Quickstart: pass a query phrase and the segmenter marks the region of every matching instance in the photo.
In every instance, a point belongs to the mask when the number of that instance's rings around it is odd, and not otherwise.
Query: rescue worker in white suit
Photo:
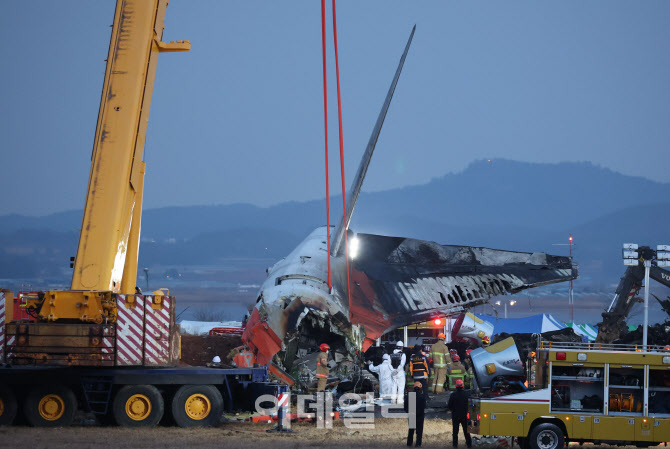
[[[404,343],[403,341],[398,341],[395,349],[390,357],[393,370],[392,374],[393,384],[392,398],[394,403],[403,404],[404,400],[404,394],[406,378],[405,373],[406,356],[403,351]]]
[[[382,358],[383,360],[381,364],[376,366],[371,363],[369,365],[369,371],[379,373],[379,394],[380,398],[391,398],[393,385],[392,373],[393,369],[391,363],[390,357],[388,354],[384,354]]]

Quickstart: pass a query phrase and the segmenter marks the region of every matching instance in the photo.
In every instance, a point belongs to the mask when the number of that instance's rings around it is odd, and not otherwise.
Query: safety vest
[[[403,352],[399,352],[395,353],[394,351],[394,353],[390,355],[391,363],[391,364],[394,369],[398,369],[400,366],[402,362]]]
[[[412,356],[410,364],[410,372],[414,379],[423,379],[427,378],[428,368],[425,358],[422,355],[418,354],[413,356]]]
[[[246,350],[242,350],[236,354],[233,358],[233,363],[238,367],[253,367],[254,363],[254,356],[252,352]]]
[[[449,350],[443,340],[437,340],[439,341],[432,345],[430,355],[433,360],[433,366],[436,368],[442,368],[446,367],[452,363],[449,353]]]
[[[451,373],[454,374],[465,373],[466,371],[465,366],[459,362],[453,362],[451,366]]]

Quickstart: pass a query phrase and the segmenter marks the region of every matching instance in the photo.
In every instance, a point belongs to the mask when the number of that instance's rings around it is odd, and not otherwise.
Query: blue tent
[[[567,327],[565,324],[548,314],[540,314],[522,318],[498,318],[486,315],[477,315],[477,317],[494,325],[494,335],[502,333],[540,333],[563,329]]]

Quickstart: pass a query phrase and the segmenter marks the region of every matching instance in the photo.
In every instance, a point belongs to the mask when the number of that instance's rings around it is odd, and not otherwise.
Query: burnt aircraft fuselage
[[[255,353],[259,363],[267,363],[280,352],[278,362],[289,367],[297,355],[325,341],[345,353],[353,354],[366,349],[381,335],[399,327],[425,321],[437,316],[455,313],[488,301],[490,297],[577,278],[577,269],[568,257],[553,256],[542,253],[525,253],[464,246],[444,245],[415,239],[364,234],[357,234],[359,252],[350,262],[350,292],[347,283],[345,255],[331,256],[332,289],[327,285],[328,257],[326,227],[320,227],[311,233],[293,252],[270,268],[247,326],[243,339]]]

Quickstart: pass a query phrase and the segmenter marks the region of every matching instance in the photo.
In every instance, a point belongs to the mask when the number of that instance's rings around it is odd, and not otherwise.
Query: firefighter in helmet
[[[445,343],[446,336],[443,332],[438,335],[438,340],[431,348],[430,356],[433,360],[434,376],[434,382],[429,388],[432,393],[439,394],[443,392],[443,387],[446,380],[447,372],[450,367],[452,362],[449,354],[449,350]]]
[[[460,357],[457,353],[453,355],[452,360],[452,372],[459,374],[463,374],[467,371],[466,367],[462,364],[460,360]]]
[[[329,376],[328,353],[330,348],[328,344],[323,343],[319,346],[321,351],[317,357],[316,376],[318,380],[317,391],[325,391],[327,381]]]

